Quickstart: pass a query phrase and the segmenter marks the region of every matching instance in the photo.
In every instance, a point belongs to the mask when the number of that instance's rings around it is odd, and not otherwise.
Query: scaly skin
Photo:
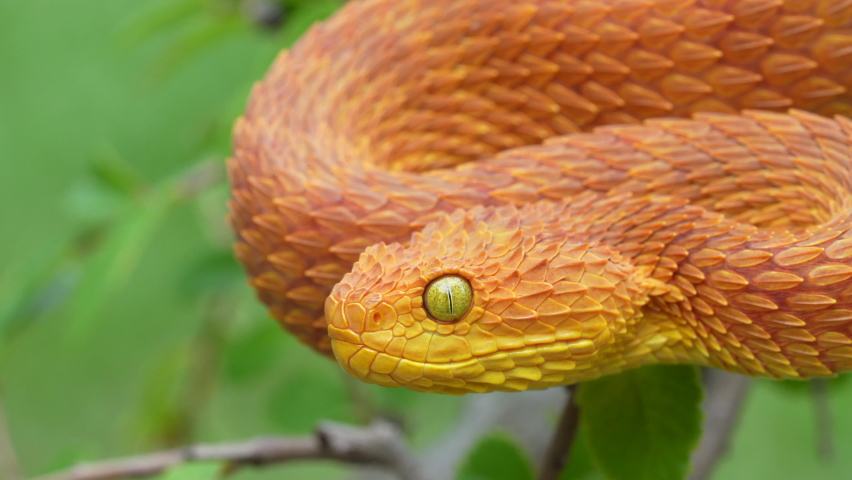
[[[546,387],[571,383],[649,363],[691,363],[762,376],[802,378],[852,369],[852,163],[850,159],[852,94],[852,2],[845,0],[354,0],[278,58],[265,79],[255,87],[244,116],[236,125],[230,172],[233,190],[231,223],[238,236],[235,252],[272,315],[301,341],[336,358],[353,376],[379,384],[452,394]],[[456,323],[435,322],[422,307],[422,291],[430,280],[451,272],[471,280],[475,306]]]

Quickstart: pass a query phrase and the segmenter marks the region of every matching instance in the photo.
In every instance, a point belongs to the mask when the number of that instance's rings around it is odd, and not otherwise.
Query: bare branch
[[[41,477],[35,480],[107,480],[153,476],[182,463],[197,461],[223,461],[234,469],[243,466],[261,466],[295,460],[330,459],[348,463],[382,465],[395,471],[402,480],[420,480],[422,476],[419,464],[409,451],[398,427],[386,421],[378,420],[365,427],[360,427],[330,422],[320,424],[313,436],[260,438],[243,442],[216,444],[199,444],[155,453],[76,465],[68,470]]]
[[[745,376],[714,369],[704,369],[704,379],[706,395],[703,406],[705,416],[703,428],[704,433],[700,445],[692,454],[693,471],[689,478],[693,480],[704,480],[710,477],[718,461],[728,449],[728,445],[739,417],[751,381],[750,377]]]
[[[541,480],[556,480],[570,459],[570,453],[577,433],[579,421],[579,409],[576,401],[577,385],[572,385],[568,387],[569,394],[558,425],[554,433],[543,461],[539,478]]]

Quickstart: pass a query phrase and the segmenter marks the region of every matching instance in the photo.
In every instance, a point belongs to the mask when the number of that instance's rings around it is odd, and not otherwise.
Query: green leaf
[[[525,454],[517,445],[511,437],[504,433],[492,433],[482,438],[470,453],[467,459],[460,469],[457,480],[533,480],[533,469]]]
[[[341,0],[314,0],[310,2],[300,2],[290,10],[289,9],[281,35],[284,45],[291,45],[314,24],[327,18],[341,7],[343,3]]]
[[[104,242],[86,263],[80,284],[70,301],[70,335],[73,342],[87,337],[102,306],[113,292],[121,288],[135,269],[142,254],[178,199],[173,187],[169,185],[156,190],[140,205],[133,205],[110,230]]]
[[[142,176],[130,162],[120,154],[114,146],[107,144],[96,149],[91,158],[91,173],[100,185],[117,193],[127,196],[137,195],[144,189],[145,183]]]
[[[193,462],[179,465],[170,469],[156,478],[156,480],[211,480],[221,478],[222,466],[219,462]]]
[[[181,291],[190,296],[195,296],[205,294],[220,294],[237,286],[242,286],[245,282],[245,275],[230,249],[226,251],[215,251],[203,257],[189,268],[181,280]]]
[[[121,216],[124,211],[130,208],[130,202],[129,198],[103,186],[92,178],[85,178],[72,187],[68,194],[64,209],[74,219],[85,225],[90,225],[94,227],[99,227]]]
[[[274,321],[265,320],[259,321],[253,331],[238,337],[230,342],[225,352],[224,370],[228,379],[238,383],[244,383],[260,377],[269,370],[285,348],[285,337],[280,327]]]
[[[11,331],[28,324],[34,315],[30,315],[34,301],[52,280],[52,275],[59,269],[63,259],[68,255],[67,238],[58,237],[54,240],[48,242],[47,246],[35,250],[36,254],[19,260],[11,265],[0,270],[0,353],[7,336]]]
[[[137,16],[128,26],[120,29],[119,38],[120,42],[128,47],[135,47],[139,45],[145,40],[153,36],[173,28],[203,11],[205,0],[161,0],[146,12]]]
[[[690,454],[700,438],[702,415],[700,407],[702,392],[697,369],[690,366],[650,366],[606,377],[581,386],[578,399],[582,421],[588,432],[589,445],[593,455],[606,475],[615,480],[677,480],[685,478],[689,470]]]
[[[240,17],[234,15],[221,18],[201,18],[187,27],[170,46],[156,65],[152,68],[153,80],[158,81],[164,80],[184,66],[192,59],[209,50],[213,44],[223,41],[227,37],[236,33],[245,28],[245,24]]]
[[[606,480],[606,477],[600,469],[595,463],[590,450],[587,432],[585,428],[581,425],[571,450],[569,459],[567,464],[559,476],[559,480]]]
[[[121,216],[124,211],[132,207],[133,200],[142,195],[146,187],[146,183],[140,173],[109,143],[97,148],[91,155],[88,174],[71,189],[64,207],[74,218],[99,227]]]
[[[267,401],[268,418],[280,431],[290,433],[302,433],[311,431],[319,420],[324,419],[345,422],[353,421],[353,409],[339,366],[326,359],[315,355],[298,359],[298,365],[293,364],[293,370],[270,394]]]
[[[191,350],[189,343],[182,343],[170,348],[164,348],[156,362],[145,373],[143,379],[143,387],[138,396],[139,406],[134,418],[139,434],[144,438],[171,439],[174,433],[184,425],[180,418],[180,401],[181,387],[186,383],[190,360]]]

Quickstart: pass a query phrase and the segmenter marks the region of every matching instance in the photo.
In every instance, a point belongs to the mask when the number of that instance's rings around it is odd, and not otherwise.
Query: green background
[[[318,357],[281,332],[257,304],[230,256],[230,236],[224,221],[227,186],[222,177],[199,192],[184,193],[182,182],[195,172],[223,175],[232,120],[238,115],[253,81],[260,78],[278,51],[314,21],[335,9],[335,1],[289,1],[284,26],[274,31],[253,25],[234,0],[0,0],[0,382],[0,397],[23,474],[33,476],[80,461],[135,453],[196,441],[233,440],[268,434],[308,433],[320,418],[359,422],[378,411],[402,419],[418,450],[441,441],[467,400],[360,385],[346,378],[334,363]],[[840,380],[829,384],[834,456],[827,460],[818,455],[814,399],[807,385],[756,381],[729,453],[715,479],[846,479],[852,469],[852,384]],[[238,478],[339,478],[345,467],[318,462],[242,471]]]

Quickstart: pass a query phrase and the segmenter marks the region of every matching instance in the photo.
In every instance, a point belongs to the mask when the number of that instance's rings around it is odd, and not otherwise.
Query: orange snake
[[[289,52],[282,53],[252,95],[234,129],[234,158],[228,164],[233,189],[230,221],[237,235],[236,254],[273,317],[305,343],[328,356],[331,352],[349,373],[367,382],[449,394],[550,387],[591,379],[644,364],[687,363],[776,378],[823,376],[852,369],[852,121],[852,20],[852,0],[365,0],[348,2],[334,17],[312,28]],[[472,303],[456,321],[436,321],[424,307],[424,287],[445,274],[462,276],[472,289]]]

